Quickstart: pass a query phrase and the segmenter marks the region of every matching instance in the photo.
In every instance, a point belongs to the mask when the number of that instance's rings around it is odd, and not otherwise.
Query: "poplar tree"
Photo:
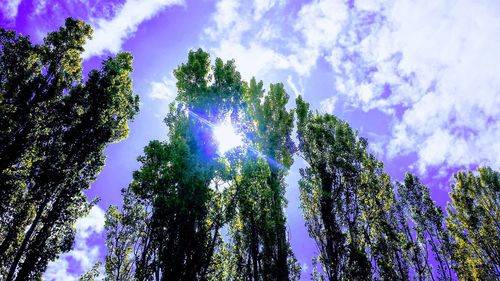
[[[419,251],[422,256],[420,259],[426,261],[422,266],[422,271],[416,273],[421,274],[421,279],[444,280],[452,280],[453,276],[451,262],[451,243],[449,234],[444,225],[444,214],[440,207],[436,206],[430,196],[429,189],[421,183],[417,177],[407,173],[403,184],[398,183],[398,191],[399,199],[405,211],[406,216],[411,220],[416,239],[414,247],[420,247]],[[436,261],[437,271],[437,275],[435,278],[428,253],[432,253]]]
[[[85,41],[91,34],[91,27],[82,22],[67,18],[65,26],[56,32],[49,33],[41,45],[32,45],[27,37],[18,36],[12,32],[1,30],[0,35],[2,49],[0,56],[0,110],[6,126],[2,128],[0,146],[0,176],[2,191],[0,206],[2,223],[0,229],[0,271],[6,280],[23,280],[39,278],[49,262],[61,253],[70,250],[75,236],[73,225],[76,220],[87,213],[91,206],[83,192],[97,176],[105,162],[104,148],[109,144],[123,139],[128,133],[127,121],[134,117],[138,109],[138,97],[132,94],[132,82],[130,77],[132,57],[126,52],[104,61],[101,69],[90,71],[86,82],[81,79],[81,55]]]
[[[406,230],[410,231],[407,220],[401,215],[397,197],[390,177],[383,169],[383,164],[367,151],[368,141],[358,136],[348,123],[328,114],[313,113],[301,96],[296,99],[298,120],[297,129],[300,155],[308,165],[300,170],[301,178],[299,182],[301,205],[306,225],[310,235],[316,242],[319,252],[317,260],[322,266],[322,272],[315,270],[312,277],[316,279],[341,280],[409,280],[412,264],[408,254],[408,249],[411,245]]]
[[[135,278],[142,280],[206,280],[222,270],[213,266],[212,260],[217,258],[219,246],[222,242],[220,232],[228,216],[225,203],[228,192],[218,186],[228,179],[227,166],[221,159],[212,136],[212,125],[221,121],[228,115],[237,115],[240,96],[243,90],[243,83],[231,60],[225,63],[217,58],[213,67],[210,63],[210,57],[200,49],[189,53],[187,63],[181,65],[174,71],[178,93],[175,103],[171,104],[165,122],[168,128],[168,139],[164,141],[152,141],[144,150],[144,155],[138,158],[141,168],[134,173],[132,182],[129,187],[147,215],[146,233],[140,238],[138,251],[134,254],[135,266]],[[127,245],[127,238],[116,231],[106,240],[110,243],[117,239],[119,245]],[[121,270],[113,260],[125,256],[117,252],[110,256],[106,266],[115,271]],[[135,237],[143,229],[135,228]],[[114,209],[110,209],[109,215],[116,213]]]
[[[289,245],[283,209],[286,205],[284,176],[291,164],[294,147],[290,137],[293,126],[293,111],[284,109],[289,99],[282,84],[271,85],[269,93],[265,96],[261,84],[252,80],[250,87],[242,81],[233,61],[224,62],[217,58],[212,66],[208,54],[201,50],[189,52],[187,63],[181,64],[174,72],[177,82],[178,95],[165,120],[168,128],[168,138],[165,142],[153,141],[144,149],[145,155],[138,158],[142,167],[135,174],[129,188],[148,212],[147,243],[141,242],[142,247],[135,259],[136,278],[143,281],[150,278],[168,280],[296,280],[299,275],[299,268]],[[212,134],[213,125],[228,119],[245,135],[246,144],[223,155],[217,149]],[[127,245],[127,236],[122,236],[116,231],[107,240],[110,245],[117,241],[119,245]],[[223,241],[220,231],[229,223],[230,240]],[[107,265],[114,270],[118,270],[115,262],[110,259]],[[110,209],[110,217],[121,217],[114,210]],[[119,253],[113,253],[113,259],[118,258]]]
[[[148,243],[147,236],[150,230],[150,220],[148,217],[148,211],[135,195],[130,188],[122,189],[123,202],[122,211],[121,213],[116,206],[111,206],[107,209],[105,222],[106,238],[105,243],[108,250],[105,260],[105,269],[106,275],[105,280],[119,280],[123,281],[136,280],[142,280],[140,274],[136,274],[137,266],[140,262],[140,253]]]
[[[455,269],[459,279],[470,280],[493,280],[500,279],[500,173],[488,167],[480,167],[476,176],[471,171],[467,172],[462,171],[454,175],[455,183],[451,185],[450,197],[452,201],[447,208],[448,213],[447,224],[449,230],[454,239],[452,256],[455,263]]]
[[[398,202],[391,179],[387,173],[383,171],[383,163],[377,161],[373,155],[365,154],[361,176],[361,184],[358,190],[358,200],[360,205],[361,213],[360,218],[363,235],[367,244],[367,251],[371,261],[373,279],[378,280],[409,280],[411,264],[408,259],[406,247],[409,244],[404,234],[404,229],[408,227],[407,220],[398,220]]]
[[[293,161],[292,155],[295,151],[295,147],[291,139],[291,134],[293,127],[294,111],[286,109],[288,97],[282,84],[271,84],[269,91],[266,95],[262,83],[252,79],[244,94],[244,125],[248,147],[244,154],[234,157],[234,166],[231,170],[240,171],[234,181],[236,197],[236,215],[230,226],[236,263],[235,268],[241,274],[233,280],[297,280],[300,276],[300,270],[290,246],[283,210],[286,206],[285,192],[286,186],[284,179]]]
[[[359,224],[361,211],[358,200],[358,189],[361,184],[362,163],[367,144],[366,140],[359,138],[346,122],[342,121],[331,115],[327,114],[322,115],[313,113],[309,110],[309,106],[300,96],[296,101],[297,105],[299,150],[308,166],[300,171],[302,178],[299,183],[302,210],[310,236],[315,240],[320,252],[319,261],[323,266],[323,270],[328,280],[368,280],[372,278],[370,261],[365,250],[366,244],[360,232]]]

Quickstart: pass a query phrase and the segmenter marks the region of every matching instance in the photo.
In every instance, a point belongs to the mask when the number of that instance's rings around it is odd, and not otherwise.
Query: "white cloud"
[[[98,261],[99,255],[99,250],[98,246],[89,246],[87,243],[87,239],[93,235],[102,233],[104,229],[105,217],[104,211],[96,205],[90,211],[88,216],[78,219],[75,224],[75,227],[77,231],[74,245],[72,250],[61,255],[57,260],[50,262],[43,276],[44,280],[53,281],[69,281],[78,280],[79,275],[69,272],[69,258],[73,259],[79,266],[82,274],[89,270]]]
[[[45,271],[43,275],[43,279],[49,281],[72,281],[77,280],[77,276],[73,275],[68,272],[69,268],[69,264],[67,260],[65,259],[60,258],[55,261],[51,262],[50,262],[48,267],[46,271]]]
[[[291,75],[288,75],[287,79],[287,83],[289,87],[295,95],[296,99],[299,95],[300,96],[304,97],[304,94],[303,85],[300,86],[300,90],[299,88],[293,80]]]
[[[333,97],[330,97],[321,101],[320,104],[320,111],[324,113],[333,114],[335,109],[335,105],[336,105],[338,98],[335,96],[331,96]]]
[[[309,4],[303,6],[298,13],[296,22],[294,29],[300,33],[304,39],[306,47],[320,50],[333,48],[336,42],[339,33],[341,32],[348,15],[346,6],[343,1],[317,0]]]
[[[21,1],[22,0],[3,0],[1,1],[0,2],[0,10],[2,13],[4,18],[8,20],[13,20],[16,18],[18,11],[18,6],[20,5]]]
[[[235,41],[239,40],[242,32],[249,29],[245,22],[240,20],[238,10],[242,3],[238,0],[222,0],[216,3],[216,10],[214,14],[213,19],[215,25],[205,30],[205,33],[209,35],[212,40],[217,40],[220,34],[227,33],[230,29],[232,37]]]
[[[351,26],[355,21],[355,29],[340,35],[344,42],[332,50],[330,61],[336,73],[345,78],[337,80],[337,90],[349,98],[353,104],[366,110],[378,109],[390,114],[398,110],[402,112],[401,116],[395,117],[388,146],[389,156],[416,152],[419,169],[423,174],[428,166],[467,166],[472,164],[497,165],[500,148],[498,127],[500,120],[500,82],[497,78],[500,61],[500,41],[495,39],[500,32],[499,5],[492,1],[477,2],[440,0],[429,4],[416,1],[394,1],[370,11],[357,10],[355,18],[350,19]]]
[[[288,69],[293,67],[294,62],[290,61],[287,57],[275,51],[260,44],[255,44],[251,43],[248,47],[238,42],[234,42],[230,40],[223,40],[218,47],[213,50],[216,56],[226,59],[235,59],[239,71],[244,79],[248,80],[252,77],[261,77],[269,74],[270,70]]]
[[[183,0],[127,0],[123,6],[112,19],[95,19],[93,24],[94,28],[93,39],[86,43],[83,58],[87,58],[107,52],[115,53],[121,50],[122,45],[125,40],[131,37],[141,23],[152,18],[169,6],[184,4]]]
[[[161,100],[169,102],[173,101],[175,99],[177,92],[176,83],[176,79],[173,75],[173,74],[169,77],[165,77],[160,81],[154,81],[150,83],[151,89],[150,94],[149,92],[149,97],[154,100]]]
[[[286,2],[282,0],[254,0],[254,19],[257,20],[261,19],[265,14],[267,12],[272,8],[277,5],[282,5]]]
[[[300,44],[303,35],[301,31],[302,25],[306,25],[305,20],[294,25],[296,19],[282,16],[283,10],[286,6],[286,1],[257,0],[253,3],[243,2],[239,0],[221,0],[216,5],[216,10],[212,16],[212,23],[205,30],[205,40],[211,53],[224,59],[235,59],[238,69],[242,74],[243,78],[248,79],[252,77],[264,77],[270,74],[271,70],[291,70],[302,76],[307,76],[316,63],[322,45],[304,47]],[[330,22],[319,25],[326,32],[330,33],[331,29],[327,26]],[[317,26],[306,26],[312,30]],[[308,12],[304,16],[310,16]]]

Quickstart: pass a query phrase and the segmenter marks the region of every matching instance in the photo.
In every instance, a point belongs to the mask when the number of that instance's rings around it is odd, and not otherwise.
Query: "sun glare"
[[[216,125],[213,130],[213,134],[215,139],[218,144],[218,149],[221,154],[223,154],[228,151],[238,146],[242,145],[242,136],[239,134],[237,132],[231,123],[227,121],[226,122]]]

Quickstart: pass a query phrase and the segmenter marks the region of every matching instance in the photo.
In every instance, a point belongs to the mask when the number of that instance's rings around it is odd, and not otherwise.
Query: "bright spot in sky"
[[[219,124],[214,127],[213,132],[214,137],[218,144],[218,149],[221,154],[223,154],[228,151],[234,148],[239,146],[243,143],[241,135],[237,133],[237,132],[230,121],[226,121],[226,122]]]

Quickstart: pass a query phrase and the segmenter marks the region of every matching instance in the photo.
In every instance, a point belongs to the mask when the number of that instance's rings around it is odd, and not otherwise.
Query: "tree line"
[[[209,54],[200,49],[189,52],[187,61],[175,69],[177,95],[165,119],[168,137],[165,141],[152,140],[138,158],[141,168],[134,172],[131,184],[122,190],[123,204],[121,208],[112,205],[106,212],[106,244],[108,251],[103,265],[106,280],[299,280],[302,271],[289,243],[292,232],[287,227],[286,218],[285,177],[296,155],[306,162],[299,184],[301,207],[309,235],[315,240],[318,254],[313,261],[311,280],[500,280],[500,172],[487,167],[455,174],[446,213],[432,200],[429,190],[415,175],[407,174],[403,182],[395,182],[384,170],[383,165],[368,149],[368,142],[344,121],[332,115],[313,111],[302,97],[297,98],[293,109],[289,108],[289,97],[281,83],[271,84],[266,92],[263,83],[254,79],[243,81],[232,59],[225,62],[217,57],[212,64]],[[132,90],[132,56],[124,52],[103,61],[101,69],[90,71],[86,79],[82,77],[81,55],[86,40],[91,37],[92,30],[86,23],[69,18],[60,30],[48,34],[41,44],[32,44],[29,38],[0,28],[0,275],[2,280],[40,280],[49,262],[71,249],[75,236],[74,221],[87,214],[96,201],[89,202],[84,192],[99,173],[105,161],[104,147],[127,137],[127,122],[137,115],[139,100]],[[229,117],[244,137],[244,144],[220,156],[211,126]],[[96,280],[100,274],[100,264],[96,264],[81,280]]]

